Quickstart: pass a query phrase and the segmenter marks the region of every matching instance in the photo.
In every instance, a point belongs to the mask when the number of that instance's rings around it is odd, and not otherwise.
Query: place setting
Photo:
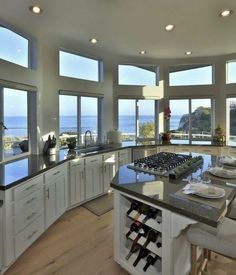
[[[219,178],[228,179],[236,179],[236,159],[235,157],[227,156],[222,156],[217,158],[216,165],[215,167],[209,167],[207,171],[212,175]]]

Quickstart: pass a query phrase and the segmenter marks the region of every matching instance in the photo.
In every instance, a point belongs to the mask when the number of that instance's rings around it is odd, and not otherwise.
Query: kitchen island
[[[225,189],[225,196],[218,199],[208,199],[195,196],[182,194],[182,189],[188,182],[191,177],[196,177],[204,173],[210,165],[215,165],[217,160],[216,156],[206,155],[202,155],[203,159],[203,163],[174,180],[166,176],[154,175],[137,171],[129,168],[125,165],[120,168],[111,184],[114,189],[114,240],[115,244],[114,253],[114,258],[118,263],[132,274],[143,274],[182,275],[188,274],[190,269],[190,246],[186,239],[186,230],[189,225],[201,222],[217,230],[220,226],[221,222],[227,211],[231,202],[235,195],[235,189],[227,185],[227,183],[234,183],[214,177],[211,178],[211,185]],[[134,242],[141,246],[145,246],[147,250],[148,256],[141,259],[136,266],[133,265],[138,256],[140,249],[136,252],[132,253],[127,261],[127,256]],[[139,231],[140,228],[155,232],[156,236],[148,243],[149,233]],[[143,271],[147,261],[147,257],[155,262],[154,264],[149,266],[147,271]],[[156,213],[154,218],[147,218],[147,214],[150,209]]]

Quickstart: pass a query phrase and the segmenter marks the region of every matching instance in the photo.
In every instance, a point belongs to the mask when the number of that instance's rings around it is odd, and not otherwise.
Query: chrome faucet
[[[85,147],[87,147],[87,135],[88,133],[90,137],[90,141],[92,141],[92,134],[90,130],[86,130],[84,137],[85,141],[84,139]]]

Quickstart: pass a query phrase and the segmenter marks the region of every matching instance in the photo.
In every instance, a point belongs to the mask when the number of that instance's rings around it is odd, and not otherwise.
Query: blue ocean
[[[5,117],[4,125],[9,129],[5,131],[5,135],[10,136],[28,137],[27,130],[27,121],[26,117],[20,116],[15,117]],[[75,116],[62,116],[60,120],[60,133],[67,132],[77,132],[77,126],[76,128],[77,122]],[[135,116],[120,116],[119,121],[119,130],[123,133],[135,133]],[[81,122],[81,126],[83,134],[87,130],[91,130],[92,134],[97,132],[97,118],[94,116],[83,116]],[[170,120],[170,129],[177,129],[181,118],[181,114],[176,116],[172,116]],[[151,122],[154,120],[153,116],[145,115],[140,117],[140,123]]]

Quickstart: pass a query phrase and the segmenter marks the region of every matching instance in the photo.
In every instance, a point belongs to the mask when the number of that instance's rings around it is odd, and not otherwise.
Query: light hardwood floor
[[[129,275],[119,265],[114,262],[113,257],[113,210],[99,217],[93,214],[83,207],[79,207],[66,213],[39,238],[14,264],[4,275],[47,275],[51,274],[62,275]],[[217,255],[215,259],[215,255],[209,266],[208,274],[215,275],[236,275],[236,262],[229,260]],[[223,266],[226,271],[223,271]]]

